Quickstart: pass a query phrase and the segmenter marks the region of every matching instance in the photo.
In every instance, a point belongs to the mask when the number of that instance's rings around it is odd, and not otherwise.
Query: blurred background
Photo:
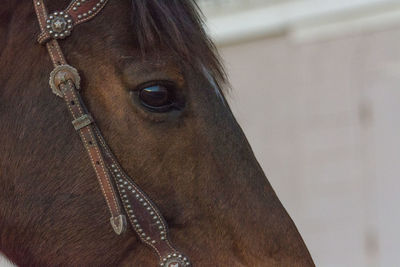
[[[399,188],[400,182],[400,0],[197,0],[207,19],[208,30],[218,47],[225,61],[232,86],[228,99],[237,118],[252,145],[254,151],[279,197],[295,222],[313,257],[317,266],[386,266],[400,266],[399,244],[400,238]],[[0,259],[0,266],[8,265]]]
[[[206,16],[208,29],[223,56],[232,85],[228,98],[236,117],[246,133],[256,155],[280,199],[297,225],[314,259],[317,266],[400,266],[399,242],[400,238],[400,50],[400,1],[371,0],[198,0]]]

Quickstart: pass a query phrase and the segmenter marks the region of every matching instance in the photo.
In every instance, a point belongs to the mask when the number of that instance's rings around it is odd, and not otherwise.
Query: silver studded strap
[[[41,31],[38,40],[40,44],[46,44],[50,57],[55,67],[50,76],[50,86],[54,94],[63,98],[72,117],[72,124],[79,134],[85,147],[111,214],[110,222],[115,232],[120,235],[125,232],[127,218],[142,242],[146,244],[156,252],[160,260],[159,266],[166,267],[176,267],[191,266],[189,259],[173,247],[170,241],[166,222],[158,208],[140,188],[124,171],[109,147],[92,117],[89,113],[79,93],[80,85],[80,79],[78,71],[74,68],[68,65],[58,43],[57,39],[63,39],[70,35],[74,26],[94,18],[106,4],[108,0],[76,0],[71,3],[66,10],[48,14],[43,0],[33,0]]]

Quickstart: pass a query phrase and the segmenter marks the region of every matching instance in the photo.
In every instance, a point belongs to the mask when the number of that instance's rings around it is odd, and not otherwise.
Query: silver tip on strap
[[[120,215],[116,217],[111,217],[110,220],[111,224],[113,229],[117,235],[120,235],[125,232],[127,227],[127,223],[125,215]]]

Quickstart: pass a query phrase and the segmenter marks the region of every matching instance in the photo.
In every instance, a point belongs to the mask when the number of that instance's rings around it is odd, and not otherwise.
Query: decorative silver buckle
[[[76,69],[69,65],[58,65],[50,74],[50,78],[49,83],[53,93],[62,98],[63,94],[59,88],[60,84],[65,83],[69,80],[72,80],[75,86],[79,91],[80,87],[80,80],[81,80],[78,72]]]

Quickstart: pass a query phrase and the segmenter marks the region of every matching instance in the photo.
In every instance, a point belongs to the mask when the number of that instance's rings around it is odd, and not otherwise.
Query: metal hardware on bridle
[[[74,27],[95,17],[107,4],[108,0],[73,0],[65,10],[49,14],[42,0],[33,0],[41,31],[37,41],[46,46],[55,69],[51,72],[49,83],[53,93],[64,100],[72,117],[72,124],[80,136],[89,157],[108,207],[111,214],[110,222],[116,234],[121,235],[126,229],[128,220],[141,240],[152,248],[160,258],[160,266],[167,267],[175,267],[192,266],[188,258],[174,248],[169,240],[167,225],[159,210],[146,194],[142,191],[124,171],[105,141],[93,118],[89,113],[78,91],[80,87],[80,77],[78,71],[67,63],[59,45],[57,39],[63,39],[71,35]]]

